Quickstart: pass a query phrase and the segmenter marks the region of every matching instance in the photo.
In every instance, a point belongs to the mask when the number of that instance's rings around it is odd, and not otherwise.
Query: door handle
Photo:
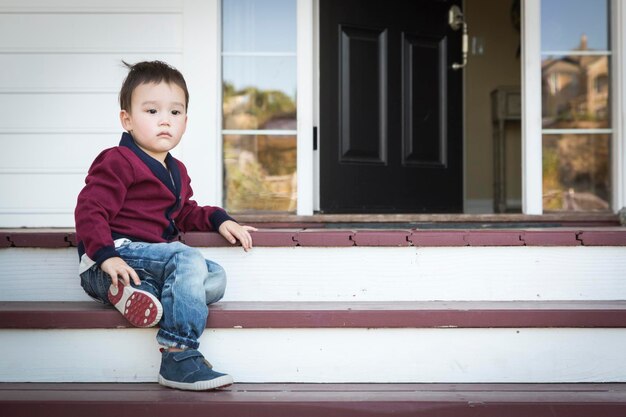
[[[451,28],[456,31],[462,28],[462,63],[453,63],[451,67],[454,70],[462,69],[467,65],[468,47],[468,31],[467,24],[464,18],[464,15],[460,8],[456,5],[453,5],[449,11],[449,20],[448,22]]]

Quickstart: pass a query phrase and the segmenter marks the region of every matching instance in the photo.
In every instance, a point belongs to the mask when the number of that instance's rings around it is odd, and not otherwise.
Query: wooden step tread
[[[353,417],[390,415],[399,416],[436,416],[441,417],[466,416],[495,417],[500,416],[523,417],[575,417],[590,416],[617,417],[626,415],[626,384],[237,384],[219,391],[207,392],[187,392],[168,389],[155,384],[128,384],[114,383],[102,384],[0,383],[0,415],[19,417],[82,415],[94,417],[115,415],[121,417],[188,415],[221,415],[234,417],[245,416]]]
[[[207,327],[212,328],[544,328],[553,327],[576,328],[592,327],[613,328],[626,327],[626,301],[422,301],[418,302],[221,302],[211,306]],[[69,329],[124,328],[131,327],[114,308],[94,302],[12,302],[0,302],[0,329]]]
[[[252,233],[255,247],[321,247],[386,246],[394,247],[413,246],[421,247],[438,246],[626,246],[626,227],[554,228],[514,228],[476,229],[460,228],[446,229],[444,224],[440,229],[414,229],[410,228],[394,230],[390,229],[377,230],[353,228],[334,229],[330,228],[318,229],[301,228],[283,229],[264,229]],[[76,246],[76,235],[72,229],[55,230],[8,229],[0,229],[0,247],[27,247],[56,248]],[[191,246],[202,247],[231,246],[228,242],[217,233],[191,232],[181,235],[180,240]]]

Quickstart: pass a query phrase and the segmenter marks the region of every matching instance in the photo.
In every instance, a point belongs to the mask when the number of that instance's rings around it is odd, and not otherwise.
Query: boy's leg
[[[143,283],[139,286],[128,287],[124,286],[121,280],[118,280],[118,288],[113,288],[111,277],[107,274],[99,267],[95,265],[81,274],[81,285],[87,294],[95,300],[104,304],[115,306],[126,319],[133,325],[137,327],[152,327],[158,323],[162,314],[162,307],[156,295],[151,289],[151,287],[143,288],[145,283],[144,277],[140,270],[138,274]]]
[[[199,251],[179,242],[167,243],[153,243],[133,242],[118,248],[118,253],[142,278],[142,289],[148,290],[160,299],[164,312],[157,338],[160,344],[164,346],[183,349],[190,348],[196,349],[199,345],[198,339],[205,329],[208,311],[203,283],[208,274],[204,259]]]
[[[150,277],[145,284],[155,286],[155,290],[159,292],[164,311],[157,337],[158,343],[169,348],[182,349],[182,352],[167,350],[163,351],[159,382],[164,385],[180,389],[199,390],[212,389],[232,384],[232,377],[213,371],[211,366],[197,350],[199,344],[198,340],[205,327],[208,314],[207,299],[207,292],[211,293],[212,298],[216,301],[223,295],[225,284],[225,275],[220,266],[214,266],[211,273],[207,262],[198,250],[177,242],[158,244],[131,243],[117,249],[121,256],[132,268],[141,270]],[[205,282],[209,288],[208,292]]]

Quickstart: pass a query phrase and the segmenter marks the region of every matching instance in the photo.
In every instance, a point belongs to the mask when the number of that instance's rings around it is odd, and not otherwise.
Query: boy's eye
[[[155,114],[157,113],[156,109],[148,109],[147,112],[151,114]]]
[[[170,112],[174,115],[178,115],[182,113],[178,110],[172,110],[172,112]]]

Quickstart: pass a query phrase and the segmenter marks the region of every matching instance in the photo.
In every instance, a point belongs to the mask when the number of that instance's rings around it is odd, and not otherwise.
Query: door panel
[[[462,72],[451,70],[450,65],[460,57],[460,32],[451,31],[447,23],[447,14],[450,6],[461,1],[429,0],[392,0],[320,0],[320,203],[323,212],[383,213],[388,212],[456,212],[462,211]]]
[[[341,38],[340,85],[341,154],[340,163],[351,162],[370,164],[386,164],[386,133],[387,105],[384,95],[386,67],[386,32],[380,29],[340,26]],[[370,71],[362,71],[362,66],[367,66]]]
[[[403,75],[404,86],[402,93],[404,130],[402,135],[404,155],[403,163],[407,165],[445,168],[446,160],[446,111],[445,107],[447,91],[446,74],[446,43],[445,38],[429,37],[403,33]],[[431,86],[438,86],[437,90],[430,97],[427,103],[422,97],[427,97],[430,92]],[[430,65],[421,65],[428,62]]]

